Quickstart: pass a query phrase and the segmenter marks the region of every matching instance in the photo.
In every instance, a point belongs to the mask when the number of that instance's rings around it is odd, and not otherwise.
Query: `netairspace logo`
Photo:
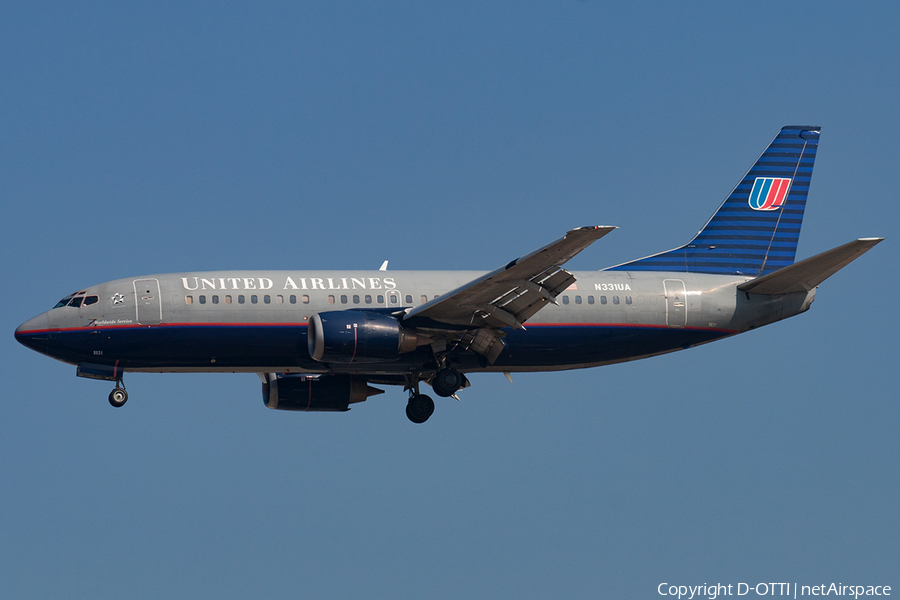
[[[660,584],[657,589],[659,595],[691,600],[695,598],[706,598],[713,600],[722,596],[745,596],[752,594],[759,596],[786,596],[796,598],[806,596],[840,596],[857,598],[868,596],[891,596],[891,586],[884,586],[844,585],[840,583],[813,585],[802,585],[795,583],[758,583],[754,585],[745,583],[729,584],[675,585],[665,582]]]

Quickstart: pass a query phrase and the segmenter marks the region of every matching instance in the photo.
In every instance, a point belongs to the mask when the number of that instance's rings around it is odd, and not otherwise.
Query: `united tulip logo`
[[[755,181],[749,197],[749,205],[753,210],[764,211],[772,211],[781,208],[786,198],[791,182],[791,178],[782,178],[758,177]]]

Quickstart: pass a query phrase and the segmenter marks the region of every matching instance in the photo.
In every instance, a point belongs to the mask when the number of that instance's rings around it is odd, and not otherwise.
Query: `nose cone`
[[[45,354],[48,352],[49,332],[48,317],[46,312],[25,322],[18,327],[15,332],[15,337],[21,344],[34,350]]]

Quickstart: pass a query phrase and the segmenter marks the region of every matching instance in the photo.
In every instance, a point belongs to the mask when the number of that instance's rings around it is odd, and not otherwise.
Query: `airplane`
[[[243,372],[259,374],[265,407],[293,411],[341,411],[384,391],[373,386],[402,386],[408,394],[407,418],[422,424],[434,413],[434,401],[420,390],[424,381],[438,396],[457,398],[472,373],[504,373],[550,371],[593,367],[655,356],[715,341],[805,312],[813,302],[818,285],[884,239],[861,238],[795,263],[797,245],[820,135],[818,126],[784,126],[696,236],[683,246],[596,271],[568,271],[562,265],[616,227],[596,226],[573,228],[560,239],[491,271],[388,271],[386,261],[378,271],[246,271],[192,272],[141,276],[106,282],[66,295],[54,308],[18,326],[14,337],[25,346],[76,367],[77,376],[116,382],[107,400],[118,408],[129,399],[122,380],[125,372]]]

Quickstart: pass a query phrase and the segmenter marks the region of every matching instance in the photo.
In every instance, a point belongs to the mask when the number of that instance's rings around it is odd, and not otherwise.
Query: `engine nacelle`
[[[318,361],[330,363],[349,363],[378,362],[395,359],[400,354],[413,351],[421,343],[429,342],[417,336],[415,332],[402,327],[398,319],[392,316],[375,312],[347,310],[319,313],[310,318],[308,329],[308,348],[311,357]]]
[[[317,412],[322,411],[348,411],[350,404],[364,401],[370,396],[383,393],[383,391],[369,386],[366,381],[354,379],[348,376],[318,376],[292,375],[278,376],[273,373],[265,374],[266,380],[262,383],[263,402],[270,409]]]

